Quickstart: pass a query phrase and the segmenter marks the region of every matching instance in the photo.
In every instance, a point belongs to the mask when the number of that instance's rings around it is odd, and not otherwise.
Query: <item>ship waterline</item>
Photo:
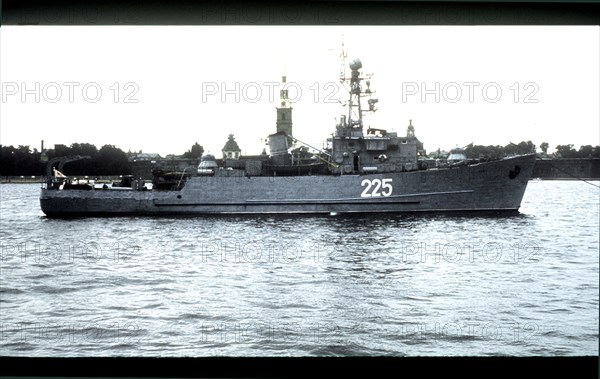
[[[102,189],[84,190],[64,190],[42,189],[40,201],[42,211],[49,216],[118,215],[207,214],[226,214],[353,213],[392,212],[461,211],[518,211],[536,159],[534,154],[450,168],[391,173],[360,175],[313,175],[284,177],[278,176],[197,176],[189,178],[183,187],[177,191],[150,190],[146,191]]]

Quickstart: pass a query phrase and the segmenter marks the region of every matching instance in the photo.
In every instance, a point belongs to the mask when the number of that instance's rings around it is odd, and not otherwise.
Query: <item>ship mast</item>
[[[344,48],[344,44],[342,41],[342,51],[341,55],[342,61],[342,68],[340,80],[343,83],[349,80],[350,88],[349,86],[348,117],[346,126],[350,128],[359,129],[362,131],[363,123],[363,112],[372,112],[376,111],[375,104],[379,101],[376,99],[368,99],[369,108],[365,110],[362,110],[361,97],[368,96],[375,92],[370,90],[370,79],[368,77],[366,80],[367,89],[363,92],[361,82],[364,78],[360,77],[360,70],[362,67],[362,62],[357,58],[351,60],[349,64],[351,71],[350,79],[345,77],[345,59],[347,56]]]
[[[362,64],[359,59],[356,58],[351,61],[349,65],[351,70],[349,107],[348,124],[350,128],[357,126],[362,129],[362,112],[360,99],[361,95],[361,87],[360,83],[361,79],[359,70],[362,68]],[[353,119],[353,111],[356,106],[358,119]]]

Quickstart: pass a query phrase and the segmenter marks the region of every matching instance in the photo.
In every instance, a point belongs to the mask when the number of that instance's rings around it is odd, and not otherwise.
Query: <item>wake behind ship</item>
[[[422,144],[417,138],[411,121],[404,136],[378,128],[363,128],[363,113],[376,111],[377,100],[371,97],[370,81],[361,76],[362,63],[356,58],[349,65],[352,74],[347,79],[344,74],[340,81],[349,85],[348,114],[342,116],[325,148],[321,150],[305,144],[293,137],[292,108],[285,89],[280,92],[280,105],[277,109],[276,132],[268,136],[269,154],[244,157],[226,157],[220,165],[213,155],[204,155],[196,172],[165,172],[155,169],[151,189],[140,179],[126,177],[118,184],[112,186],[75,182],[73,178],[61,174],[64,164],[81,157],[64,157],[48,162],[47,179],[40,198],[41,209],[48,216],[81,216],[195,214],[272,214],[322,213],[329,214],[384,212],[473,211],[518,211],[535,162],[535,153],[496,160],[467,160],[465,156],[453,154],[447,162],[430,168]],[[361,98],[368,98],[367,107],[363,110]],[[59,163],[59,171],[52,166]]]

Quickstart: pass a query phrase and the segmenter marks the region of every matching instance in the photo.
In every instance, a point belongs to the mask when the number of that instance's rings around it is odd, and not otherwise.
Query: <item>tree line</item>
[[[536,152],[536,146],[530,141],[523,141],[517,144],[511,143],[505,146],[493,145],[486,146],[469,144],[464,150],[468,158],[476,159],[479,158],[487,158],[494,159],[514,155],[526,154]],[[543,141],[539,147],[541,156],[551,158],[600,158],[600,146],[584,145],[577,150],[573,148],[574,144],[561,145],[557,145],[554,153],[548,154],[549,143]]]
[[[71,162],[66,164],[65,169],[69,175],[81,175],[96,176],[130,174],[132,169],[127,153],[113,145],[105,145],[98,149],[95,145],[87,143],[74,143],[69,146],[63,145],[55,145],[55,149],[47,149],[43,153],[26,145],[12,146],[6,146],[0,145],[0,176],[36,175],[35,176],[45,175],[46,162],[52,158],[73,155],[89,156],[89,159]],[[536,146],[530,141],[523,141],[517,144],[511,143],[505,146],[493,145],[486,146],[470,144],[464,150],[468,158],[500,158],[511,155],[526,154],[536,151]],[[555,153],[547,154],[549,144],[544,142],[539,145],[540,155],[552,158],[600,158],[600,146],[584,145],[577,150],[570,144],[556,146]],[[199,159],[204,151],[203,147],[196,142],[191,148],[182,154],[180,158],[191,159]]]
[[[57,157],[77,155],[90,157],[91,158],[66,163],[64,170],[69,176],[95,176],[131,174],[132,166],[128,156],[133,153],[126,153],[113,145],[105,145],[98,149],[95,145],[87,143],[74,143],[69,146],[56,144],[54,149],[47,149],[43,153],[26,145],[21,145],[17,147],[0,145],[0,176],[36,176],[45,175],[47,161]],[[196,142],[191,148],[183,154],[181,158],[194,159],[199,159],[203,152],[203,147]]]
[[[585,145],[581,146],[578,151],[574,149],[572,144],[565,145],[558,145],[554,154],[554,156],[562,158],[600,158],[600,146]],[[540,146],[545,154],[547,151],[547,143],[545,147]]]

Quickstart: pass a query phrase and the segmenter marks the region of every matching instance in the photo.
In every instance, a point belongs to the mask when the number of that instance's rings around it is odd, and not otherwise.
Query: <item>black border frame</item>
[[[80,2],[31,0],[0,0],[0,25],[600,25],[600,4],[593,1],[533,1],[529,2],[433,1],[297,1],[291,2],[271,1],[247,2],[236,0],[207,1],[159,0],[89,0]],[[136,377],[159,378],[240,377],[308,377],[324,375],[374,377],[390,376],[397,377],[447,376],[476,377],[492,374],[510,377],[553,376],[598,377],[599,356],[575,357],[336,357],[206,358],[37,358],[0,356],[0,376],[8,378],[50,378],[57,377],[132,378]]]

